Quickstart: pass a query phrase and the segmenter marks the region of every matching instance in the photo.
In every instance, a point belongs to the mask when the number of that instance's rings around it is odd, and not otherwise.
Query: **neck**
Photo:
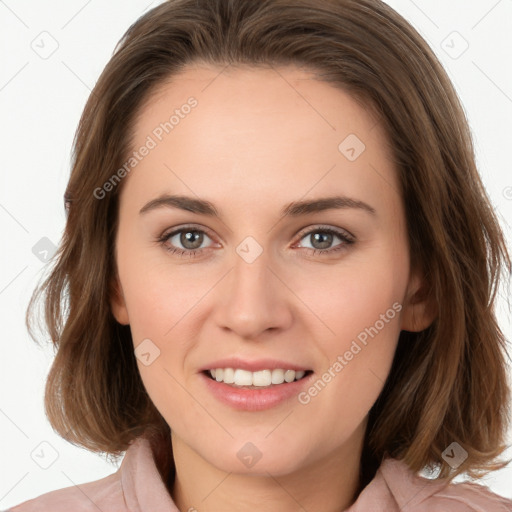
[[[361,489],[360,468],[365,426],[363,423],[346,443],[325,457],[317,459],[295,471],[281,476],[273,476],[267,471],[267,476],[244,474],[223,471],[208,462],[173,433],[172,438],[172,448],[175,464],[175,477],[172,485],[171,496],[180,511],[225,512],[248,512],[258,508],[270,512],[294,512],[306,510],[315,510],[315,512],[342,512],[354,503]]]

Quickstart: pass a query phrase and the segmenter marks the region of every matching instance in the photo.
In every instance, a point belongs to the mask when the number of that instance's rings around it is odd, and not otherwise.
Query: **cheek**
[[[174,265],[169,262],[163,249],[153,249],[149,251],[126,253],[125,258],[120,251],[119,272],[129,317],[134,344],[145,338],[154,339],[156,343],[163,343],[172,337],[173,331],[182,328],[179,324],[183,321],[188,324],[194,315],[194,309],[200,301],[209,287],[213,286],[214,282],[203,269],[192,270],[193,266],[183,265]]]
[[[182,425],[181,429],[186,432],[195,432],[205,421],[204,412],[185,390],[184,369],[189,351],[197,337],[192,330],[196,328],[194,320],[198,304],[208,289],[208,283],[203,275],[191,276],[190,272],[179,267],[173,268],[161,258],[152,258],[147,254],[142,258],[133,252],[128,254],[119,268],[120,279],[123,285],[139,372],[144,385],[153,403],[171,425]],[[143,357],[144,353],[149,353],[148,359]],[[181,414],[186,409],[187,414]]]
[[[352,265],[327,273],[322,282],[327,283],[320,289],[316,287],[304,288],[302,297],[308,294],[308,304],[313,304],[315,312],[322,322],[318,330],[317,345],[323,357],[321,370],[314,384],[299,401],[310,410],[310,415],[322,417],[328,423],[335,418],[337,422],[346,423],[349,430],[355,418],[363,419],[379,395],[391,367],[400,331],[401,302],[407,281],[408,267],[405,252],[400,252],[399,247],[395,246],[396,251],[380,248],[364,259],[354,260]],[[332,425],[341,433],[345,430],[337,423]]]
[[[296,294],[312,309],[319,321],[317,332],[325,353],[330,359],[347,350],[353,340],[359,336],[364,339],[365,330],[377,323],[377,328],[382,331],[383,337],[397,338],[399,330],[400,307],[407,281],[408,266],[400,251],[386,250],[382,247],[375,247],[365,255],[347,260],[347,265],[332,266],[316,272],[307,279],[303,279]]]

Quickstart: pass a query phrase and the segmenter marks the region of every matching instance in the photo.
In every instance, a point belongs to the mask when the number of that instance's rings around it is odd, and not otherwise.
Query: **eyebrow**
[[[343,196],[331,196],[313,200],[293,201],[281,209],[281,216],[287,216],[296,217],[332,209],[358,209],[366,212],[372,215],[376,215],[376,211],[373,207],[362,201]],[[220,214],[213,204],[209,201],[187,196],[179,195],[170,195],[166,194],[150,201],[141,208],[139,214],[144,214],[150,211],[164,207],[176,208],[195,213],[220,218]]]

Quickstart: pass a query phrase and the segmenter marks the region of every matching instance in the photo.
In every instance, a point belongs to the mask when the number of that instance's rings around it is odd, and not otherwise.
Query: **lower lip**
[[[289,399],[298,395],[303,388],[307,386],[310,379],[314,373],[307,375],[300,380],[264,388],[259,389],[237,388],[227,384],[212,379],[203,373],[199,374],[204,381],[207,387],[218,400],[238,410],[251,411],[259,411],[269,409],[276,406]]]

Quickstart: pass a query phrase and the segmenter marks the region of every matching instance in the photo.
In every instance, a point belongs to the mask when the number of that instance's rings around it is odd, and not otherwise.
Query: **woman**
[[[94,451],[125,456],[118,472],[96,482],[54,491],[14,507],[11,511],[91,509],[133,511],[303,510],[328,511],[512,510],[512,503],[480,485],[450,483],[459,473],[477,477],[507,464],[496,459],[504,452],[510,394],[506,381],[505,342],[492,309],[497,284],[510,262],[502,233],[477,172],[467,122],[449,79],[425,41],[393,10],[378,0],[272,0],[176,0],[154,7],[128,30],[89,98],[76,135],[73,168],[66,193],[68,222],[52,273],[35,296],[45,292],[46,322],[58,351],[47,382],[45,405],[52,426],[66,439]],[[418,476],[429,469],[434,479]]]

